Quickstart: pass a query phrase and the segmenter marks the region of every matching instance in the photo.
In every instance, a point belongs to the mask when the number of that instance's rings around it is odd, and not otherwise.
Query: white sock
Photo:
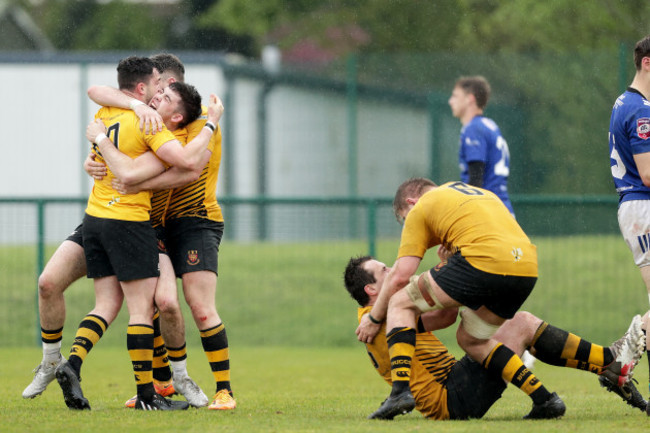
[[[61,352],[60,354],[61,346],[61,341],[54,343],[48,343],[42,342],[43,352],[43,363],[54,362],[58,362],[61,357]]]
[[[187,376],[188,374],[187,372],[186,359],[185,359],[181,361],[170,361],[172,368],[173,375],[174,377],[178,377]]]

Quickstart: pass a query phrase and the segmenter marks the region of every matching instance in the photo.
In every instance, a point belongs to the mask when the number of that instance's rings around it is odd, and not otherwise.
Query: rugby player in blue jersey
[[[509,173],[510,156],[507,143],[501,134],[499,127],[493,120],[483,116],[483,112],[488,102],[491,90],[488,81],[482,76],[462,77],[457,80],[451,96],[448,102],[452,110],[452,114],[462,122],[460,137],[459,162],[461,173],[461,181],[467,184],[484,188],[493,192],[500,198],[514,216],[514,211],[509,198],[507,184]]]
[[[611,170],[615,186],[619,196],[618,220],[621,232],[633,255],[635,263],[639,268],[650,297],[650,103],[648,99],[650,95],[650,35],[637,42],[634,49],[635,77],[625,92],[616,99],[612,111],[609,130],[609,145]],[[650,416],[650,405],[645,411]]]

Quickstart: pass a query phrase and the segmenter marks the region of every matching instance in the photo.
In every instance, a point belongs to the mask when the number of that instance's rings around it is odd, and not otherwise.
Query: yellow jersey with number
[[[411,363],[410,389],[416,401],[416,409],[422,413],[425,417],[436,420],[442,420],[449,419],[449,412],[447,406],[447,389],[445,383],[453,365],[457,362],[439,339],[431,332],[416,333],[416,340],[415,351]],[[388,384],[392,384],[390,360],[384,322],[381,327],[379,332],[370,344],[366,343],[367,352],[373,365],[378,373]],[[362,316],[370,311],[372,307],[358,308],[358,319],[360,322]]]
[[[537,253],[535,247],[499,198],[492,192],[460,182],[448,182],[423,194],[407,215],[402,232],[398,257],[414,256],[422,258],[427,250],[437,245],[443,245],[452,253],[460,252],[469,263],[479,270],[493,274],[534,277],[538,277]]]
[[[112,107],[103,107],[95,114],[95,119],[101,119],[107,128],[107,135],[121,152],[132,158],[136,158],[149,150],[157,151],[163,144],[175,139],[174,135],[166,128],[162,131],[155,134],[145,134],[140,130],[138,117],[130,110]],[[112,181],[115,177],[107,165],[107,175],[101,180],[95,180],[87,205],[86,213],[94,217],[130,221],[146,221],[150,220],[151,198],[151,191],[144,191],[134,194],[120,195],[112,186]],[[97,155],[98,161],[104,162],[103,157],[94,143],[91,150]]]

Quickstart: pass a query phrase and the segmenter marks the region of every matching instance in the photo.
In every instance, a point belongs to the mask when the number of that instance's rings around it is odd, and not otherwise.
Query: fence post
[[[376,246],[377,226],[376,219],[377,201],[372,199],[367,201],[368,237],[368,254],[372,257],[376,257]]]
[[[39,302],[38,293],[38,279],[44,268],[45,264],[45,206],[45,199],[40,199],[36,201],[37,209],[37,255],[36,262],[37,264],[35,301],[36,311],[36,344],[40,345],[41,340],[40,329]]]

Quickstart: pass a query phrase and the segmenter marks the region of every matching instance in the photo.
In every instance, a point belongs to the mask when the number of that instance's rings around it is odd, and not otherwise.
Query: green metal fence
[[[400,228],[392,214],[390,198],[243,198],[225,197],[220,200],[226,217],[226,232],[221,246],[217,304],[234,344],[305,345],[355,345],[356,305],[343,289],[341,276],[348,257],[369,253],[390,265],[395,258]],[[632,314],[641,313],[648,305],[641,279],[618,229],[616,221],[616,198],[609,196],[514,196],[513,201],[520,222],[538,248],[541,279],[524,307],[558,325],[600,342],[611,340],[625,330]],[[2,346],[38,345],[37,276],[53,251],[82,218],[86,200],[81,198],[0,198],[0,333]],[[67,316],[64,334],[64,346],[73,337],[78,321],[94,306],[93,283],[83,278],[66,291]],[[123,344],[126,319],[124,311],[111,327],[120,330],[106,333],[102,344]],[[186,308],[188,345],[201,345]],[[436,254],[428,254],[422,268],[436,265]]]

